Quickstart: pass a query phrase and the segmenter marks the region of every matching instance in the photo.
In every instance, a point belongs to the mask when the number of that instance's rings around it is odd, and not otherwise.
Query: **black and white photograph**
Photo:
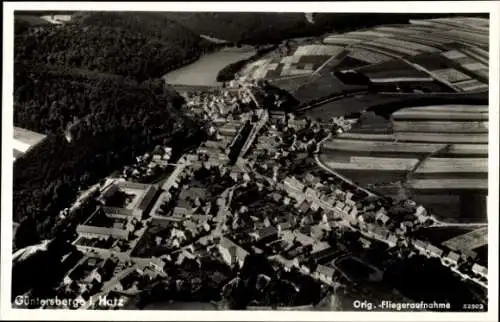
[[[61,311],[67,318],[98,311],[100,318],[127,319],[170,311],[168,319],[176,319],[176,313],[198,311],[199,319],[217,319],[218,314],[243,310],[265,319],[277,317],[335,319],[335,314],[362,313],[365,321],[378,314],[432,314],[433,319],[453,313],[460,319],[493,321],[498,315],[498,44],[498,12],[492,15],[493,5],[435,3],[437,11],[398,4],[372,3],[373,12],[324,5],[318,10],[306,3],[289,4],[298,11],[284,12],[287,4],[274,3],[273,10],[249,3],[238,11],[235,3],[175,3],[119,3],[101,8],[98,3],[68,2],[44,4],[11,2],[4,19],[4,70],[2,120],[2,312],[39,320]]]

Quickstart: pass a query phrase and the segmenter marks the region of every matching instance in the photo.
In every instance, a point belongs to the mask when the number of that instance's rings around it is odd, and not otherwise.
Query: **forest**
[[[30,219],[36,221],[36,233],[40,238],[49,237],[59,211],[68,206],[70,201],[74,199],[78,190],[96,182],[150,147],[160,143],[186,142],[189,137],[187,130],[191,128],[186,120],[177,110],[181,99],[170,92],[161,80],[151,80],[141,83],[131,80],[107,78],[91,78],[78,74],[50,69],[42,70],[24,70],[18,67],[15,81],[25,85],[17,86],[15,94],[15,124],[27,128],[48,134],[47,138],[14,162],[14,221],[21,223],[20,232],[24,221]],[[34,240],[35,238],[27,236],[16,240]],[[192,137],[196,136],[197,131],[189,131]]]
[[[14,125],[44,134],[47,138],[14,162],[13,221],[20,223],[15,248],[26,246],[51,237],[60,211],[69,206],[80,190],[98,181],[157,143],[175,146],[175,142],[186,142],[199,139],[199,127],[178,110],[184,100],[174,91],[169,89],[160,77],[165,73],[197,59],[204,51],[211,50],[211,44],[181,25],[164,17],[148,13],[78,13],[70,24],[62,25],[43,24],[41,19],[32,19],[25,15],[16,15],[15,23],[14,74]]]
[[[149,78],[160,77],[166,73],[198,59],[203,53],[211,48],[211,44],[175,22],[159,22],[154,19],[144,18],[150,24],[136,22],[141,16],[127,14],[119,19],[103,19],[109,24],[99,23],[90,23],[87,18],[63,26],[52,25],[41,28],[32,28],[22,31],[22,26],[17,27],[19,32],[15,38],[15,60],[50,64],[56,66],[65,66],[120,75],[134,78],[142,81]],[[138,28],[137,25],[150,26],[149,28]],[[97,17],[93,19],[100,21]]]

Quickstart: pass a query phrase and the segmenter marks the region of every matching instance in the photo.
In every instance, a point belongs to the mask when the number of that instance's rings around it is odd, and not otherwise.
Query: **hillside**
[[[25,30],[18,28],[18,33],[15,38],[15,61],[31,61],[59,66],[66,66],[116,74],[143,80],[153,77],[160,77],[167,72],[189,63],[200,57],[202,53],[210,49],[210,43],[188,29],[164,17],[147,13],[88,13],[76,15],[72,22],[63,26],[53,25]]]
[[[157,78],[166,72],[195,60],[206,50],[210,49],[210,44],[179,24],[154,15],[119,13],[88,13],[65,25],[42,24],[40,20],[16,16],[14,98],[14,125],[48,135],[45,139],[14,162],[14,203],[13,220],[20,223],[25,235],[16,239],[16,247],[20,248],[52,235],[59,211],[70,205],[78,190],[96,182],[157,143],[189,142],[190,137],[196,139],[198,131],[192,131],[192,121],[182,116],[178,109],[182,101],[179,96],[165,87],[164,82]],[[70,144],[65,136],[71,137]]]
[[[27,218],[34,217],[37,223],[37,231],[40,237],[49,235],[56,219],[56,214],[76,196],[77,189],[96,182],[150,147],[162,142],[167,143],[183,138],[186,143],[185,123],[176,110],[176,97],[169,93],[161,81],[148,81],[141,84],[130,80],[106,78],[90,78],[67,71],[47,70],[31,71],[17,74],[17,81],[27,84],[16,92],[16,108],[17,124],[49,133],[46,139],[14,162],[14,221],[21,222]],[[66,124],[73,121],[72,142],[68,142],[62,133]]]

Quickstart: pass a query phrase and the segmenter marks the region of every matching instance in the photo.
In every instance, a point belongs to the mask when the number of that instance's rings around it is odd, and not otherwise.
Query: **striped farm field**
[[[417,159],[399,158],[390,158],[368,157],[361,157],[354,156],[346,158],[348,159],[339,161],[333,159],[329,159],[324,162],[329,167],[340,170],[344,169],[347,170],[377,170],[382,171],[386,170],[391,171],[406,171],[412,169],[416,165],[418,161]]]
[[[398,141],[413,142],[445,143],[451,143],[449,144],[458,143],[479,143],[488,144],[488,133],[475,134],[465,133],[433,133],[411,132],[396,132],[395,135]]]
[[[407,110],[403,111],[398,111],[392,115],[393,120],[399,121],[400,120],[423,120],[421,121],[430,120],[470,121],[488,121],[488,112],[484,113],[482,112],[478,113],[462,112],[452,112],[446,111],[440,112],[436,112],[413,110]]]
[[[396,116],[402,112],[419,111],[431,113],[436,112],[462,113],[488,113],[489,109],[488,105],[435,105],[431,106],[427,106],[413,107],[400,110],[393,115]]]
[[[446,179],[440,178],[438,179],[426,179],[410,180],[409,185],[412,189],[423,190],[434,190],[438,191],[449,190],[488,190],[488,179]]]
[[[488,169],[488,158],[430,158],[421,164],[416,172],[419,173],[458,173],[462,172],[467,173],[487,173]]]
[[[393,134],[374,134],[354,133],[345,133],[339,136],[339,137],[343,139],[364,140],[385,141],[394,141],[395,138]]]
[[[405,142],[372,141],[368,140],[364,141],[360,140],[342,139],[334,139],[323,143],[322,147],[325,152],[332,151],[360,152],[371,153],[384,153],[419,154],[428,154],[444,148],[446,144],[421,143]],[[448,146],[448,149],[442,154],[449,155],[471,155],[478,156],[482,155],[487,156],[488,152],[488,148],[487,144],[455,144]]]
[[[409,132],[455,132],[462,133],[460,132],[477,133],[488,133],[488,121],[481,122],[473,121],[460,121],[456,122],[450,121],[428,121],[395,121],[393,126],[394,131]]]

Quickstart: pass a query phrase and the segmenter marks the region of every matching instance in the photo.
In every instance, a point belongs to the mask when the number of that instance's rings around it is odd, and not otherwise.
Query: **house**
[[[230,265],[237,263],[241,267],[243,264],[246,257],[250,253],[232,241],[225,237],[221,237],[218,247],[225,261]]]
[[[106,237],[104,238],[113,237],[119,239],[128,240],[130,235],[130,231],[123,229],[112,228],[92,226],[88,225],[78,225],[76,231],[80,235],[89,238],[99,238]]]
[[[295,232],[295,240],[305,246],[314,244],[315,240],[311,237],[299,232]]]
[[[443,260],[444,263],[449,264],[455,266],[457,266],[460,259],[460,255],[457,253],[453,251],[451,251]]]
[[[361,237],[360,236],[360,241],[363,247],[365,248],[369,248],[371,245],[371,241],[365,238]]]
[[[161,258],[153,257],[152,257],[149,263],[149,267],[150,267],[155,271],[163,273],[166,264]]]
[[[320,261],[327,261],[335,256],[335,255],[338,251],[337,247],[329,247],[325,249],[324,249],[314,252],[311,254],[311,258],[312,258],[319,262]]]
[[[305,175],[304,181],[307,183],[312,186],[314,186],[319,183],[321,183],[321,179],[319,177],[312,175],[314,174],[309,173]]]
[[[298,180],[294,177],[286,177],[284,181],[285,186],[291,187],[292,189],[296,190],[303,191],[305,185]]]
[[[319,198],[319,192],[312,188],[307,187],[309,188],[306,188],[305,195],[309,198],[314,199]]]
[[[317,276],[318,276],[320,280],[328,284],[332,283],[333,281],[333,277],[335,273],[335,270],[331,267],[323,265],[318,265],[316,269]]]
[[[375,215],[375,219],[380,225],[384,225],[384,226],[389,222],[390,218],[390,217],[387,216],[387,211],[384,209],[386,208],[382,208],[378,210]]]
[[[336,208],[340,211],[342,211],[345,206],[345,205],[342,201],[338,200],[337,200],[335,204],[335,208]]]
[[[386,228],[377,226],[374,226],[373,230],[372,231],[373,236],[381,240],[385,240],[386,241],[390,234],[390,233]]]
[[[429,255],[435,257],[441,257],[443,254],[443,250],[429,243],[426,250]]]
[[[261,241],[267,239],[274,238],[272,237],[277,237],[278,231],[275,227],[271,226],[258,230],[255,234],[257,241]]]
[[[298,207],[298,209],[299,213],[303,214],[307,213],[310,209],[311,207],[310,203],[304,200]]]
[[[482,277],[487,278],[488,276],[488,271],[487,267],[485,267],[476,263],[472,266],[472,272],[481,276]]]
[[[349,214],[352,218],[356,218],[358,214],[358,209],[355,207],[353,207],[350,212]]]
[[[421,240],[414,240],[413,243],[414,246],[419,252],[424,253],[426,252],[427,247],[427,243]]]
[[[185,207],[180,207],[178,206],[174,208],[172,215],[175,217],[184,217],[192,214],[192,210],[188,209]]]
[[[283,198],[283,197],[280,193],[276,192],[274,192],[271,194],[271,198],[276,202],[280,202]]]
[[[282,232],[286,230],[290,230],[292,228],[292,224],[289,222],[282,222],[278,224],[277,227],[280,232]]]
[[[424,222],[427,218],[427,212],[425,208],[421,205],[420,205],[416,208],[415,213],[415,215],[418,221],[420,222]]]
[[[387,243],[388,243],[390,247],[394,247],[397,246],[398,242],[398,237],[394,234],[390,234],[387,239]]]

